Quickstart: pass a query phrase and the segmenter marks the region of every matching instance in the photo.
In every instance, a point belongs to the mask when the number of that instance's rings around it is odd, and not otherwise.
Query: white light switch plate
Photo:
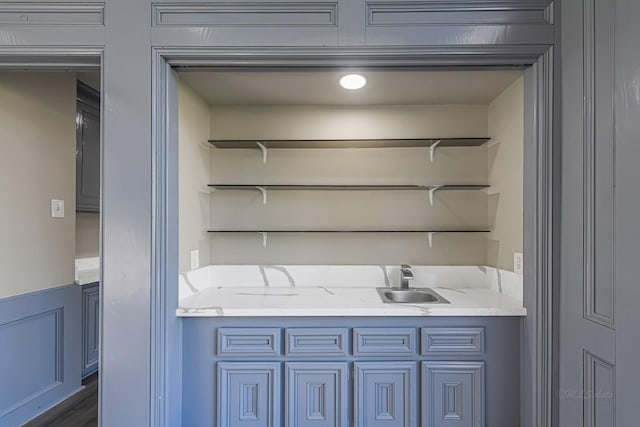
[[[199,250],[193,250],[190,252],[191,260],[191,270],[194,270],[199,268]]]
[[[63,218],[64,216],[64,201],[62,200],[58,200],[52,199],[51,202],[51,217],[54,218]]]
[[[519,252],[514,252],[514,272],[517,274],[523,274],[523,254]]]

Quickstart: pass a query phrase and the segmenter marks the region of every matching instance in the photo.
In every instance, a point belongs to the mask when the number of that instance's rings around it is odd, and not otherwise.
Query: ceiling
[[[487,104],[524,73],[520,70],[433,71],[418,70],[400,71],[358,71],[369,80],[363,89],[352,91],[341,88],[338,83],[339,78],[351,71],[287,71],[208,71],[198,72],[181,72],[181,79],[190,86],[211,105],[406,105],[429,104]]]

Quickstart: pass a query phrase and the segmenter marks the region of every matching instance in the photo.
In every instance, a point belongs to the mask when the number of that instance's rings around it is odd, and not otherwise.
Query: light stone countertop
[[[205,289],[180,301],[176,314],[180,317],[215,317],[236,316],[241,317],[280,316],[466,316],[527,316],[521,301],[491,289],[477,288],[431,288],[451,303],[395,304],[387,304],[382,302],[375,287],[337,287],[218,287]]]
[[[82,286],[83,285],[99,282],[100,278],[100,261],[99,257],[94,257],[90,258],[79,258],[75,260],[75,283]]]

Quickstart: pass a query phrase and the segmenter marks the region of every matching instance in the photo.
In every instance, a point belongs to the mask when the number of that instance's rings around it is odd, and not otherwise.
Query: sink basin
[[[407,289],[393,288],[376,288],[381,298],[384,303],[450,303],[430,288],[411,288]]]

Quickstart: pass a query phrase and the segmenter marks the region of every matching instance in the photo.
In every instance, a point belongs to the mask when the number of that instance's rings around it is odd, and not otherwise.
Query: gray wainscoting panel
[[[104,25],[104,11],[105,7],[104,2],[85,2],[63,3],[51,1],[47,2],[30,3],[20,2],[0,3],[0,25],[9,25],[13,24],[22,25],[72,26],[73,25]]]
[[[337,26],[337,2],[281,2],[263,3],[247,2],[166,4],[153,4],[153,25],[208,26],[313,26],[321,25],[326,26]]]
[[[45,411],[80,389],[81,353],[81,304],[80,287],[75,284],[0,300],[0,424],[9,426],[20,425]]]

